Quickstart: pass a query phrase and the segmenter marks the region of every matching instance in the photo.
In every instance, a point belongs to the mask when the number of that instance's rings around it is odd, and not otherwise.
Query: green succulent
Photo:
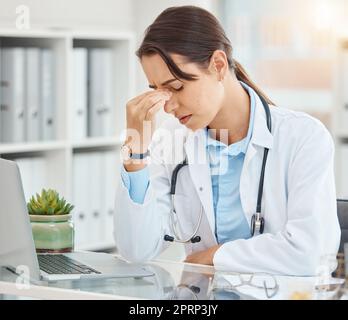
[[[68,214],[73,210],[74,206],[66,202],[65,198],[60,198],[58,193],[54,190],[50,189],[47,190],[43,189],[40,196],[37,192],[36,195],[36,199],[33,195],[27,205],[28,211],[30,215],[63,215]]]

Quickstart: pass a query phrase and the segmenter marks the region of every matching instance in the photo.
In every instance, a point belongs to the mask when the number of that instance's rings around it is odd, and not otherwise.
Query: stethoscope
[[[201,224],[203,213],[203,208],[201,204],[199,217],[196,226],[194,230],[190,236],[182,240],[178,234],[177,227],[178,221],[174,205],[174,201],[176,185],[178,174],[181,168],[188,165],[186,158],[184,161],[176,166],[172,174],[171,181],[170,195],[171,197],[171,206],[170,221],[174,235],[175,236],[165,235],[163,240],[172,242],[185,243],[191,242],[192,243],[201,242],[201,237],[197,235],[198,230]],[[258,190],[257,204],[256,209],[256,213],[252,215],[250,228],[251,236],[252,236],[264,233],[265,221],[264,217],[261,212],[261,205],[262,201],[263,189],[265,170],[268,154],[269,149],[264,147],[264,152],[261,171]],[[259,95],[259,97],[263,105],[266,115],[267,126],[270,133],[272,128],[272,123],[270,109],[267,103],[263,97]]]

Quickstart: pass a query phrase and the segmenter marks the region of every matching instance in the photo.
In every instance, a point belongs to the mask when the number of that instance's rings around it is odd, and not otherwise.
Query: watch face
[[[130,155],[131,151],[129,147],[130,146],[125,145],[123,147],[122,145],[121,152],[121,156],[124,161],[126,161],[130,159]]]

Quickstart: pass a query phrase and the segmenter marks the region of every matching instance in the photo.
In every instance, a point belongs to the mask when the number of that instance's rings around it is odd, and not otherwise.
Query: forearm
[[[211,247],[205,250],[194,253],[186,258],[185,262],[191,263],[204,264],[209,265],[213,265],[213,262],[214,256],[216,252],[221,246],[221,244],[219,244]]]
[[[129,197],[135,202],[140,204],[144,204],[144,199],[148,188],[149,182],[149,171],[147,166],[141,169],[127,172],[127,169],[122,166],[121,169],[121,174],[123,185],[127,188],[129,193]]]

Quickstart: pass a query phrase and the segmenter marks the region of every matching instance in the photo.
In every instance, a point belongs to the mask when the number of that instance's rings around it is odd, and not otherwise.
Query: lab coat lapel
[[[212,186],[211,182],[210,167],[209,162],[207,158],[206,147],[206,138],[204,128],[195,132],[190,132],[185,144],[185,150],[189,166],[189,170],[192,181],[199,198],[203,207],[205,213],[207,217],[212,234],[215,240],[215,233],[214,235],[215,225],[215,221],[213,205]]]
[[[266,116],[263,105],[259,97],[255,93],[255,99],[256,103],[255,108],[254,124],[252,136],[249,145],[245,158],[244,162],[244,166],[247,167],[252,159],[255,155],[257,151],[256,146],[262,147],[262,153],[264,148],[272,149],[273,143],[273,135],[269,131],[267,125]]]
[[[264,152],[264,148],[272,149],[273,145],[273,136],[269,131],[267,126],[266,115],[263,105],[259,97],[255,93],[255,99],[256,103],[254,120],[253,133],[245,157],[240,182],[240,192],[242,207],[248,218],[250,218],[252,214],[256,212],[256,204],[260,173],[261,173],[262,161]]]

